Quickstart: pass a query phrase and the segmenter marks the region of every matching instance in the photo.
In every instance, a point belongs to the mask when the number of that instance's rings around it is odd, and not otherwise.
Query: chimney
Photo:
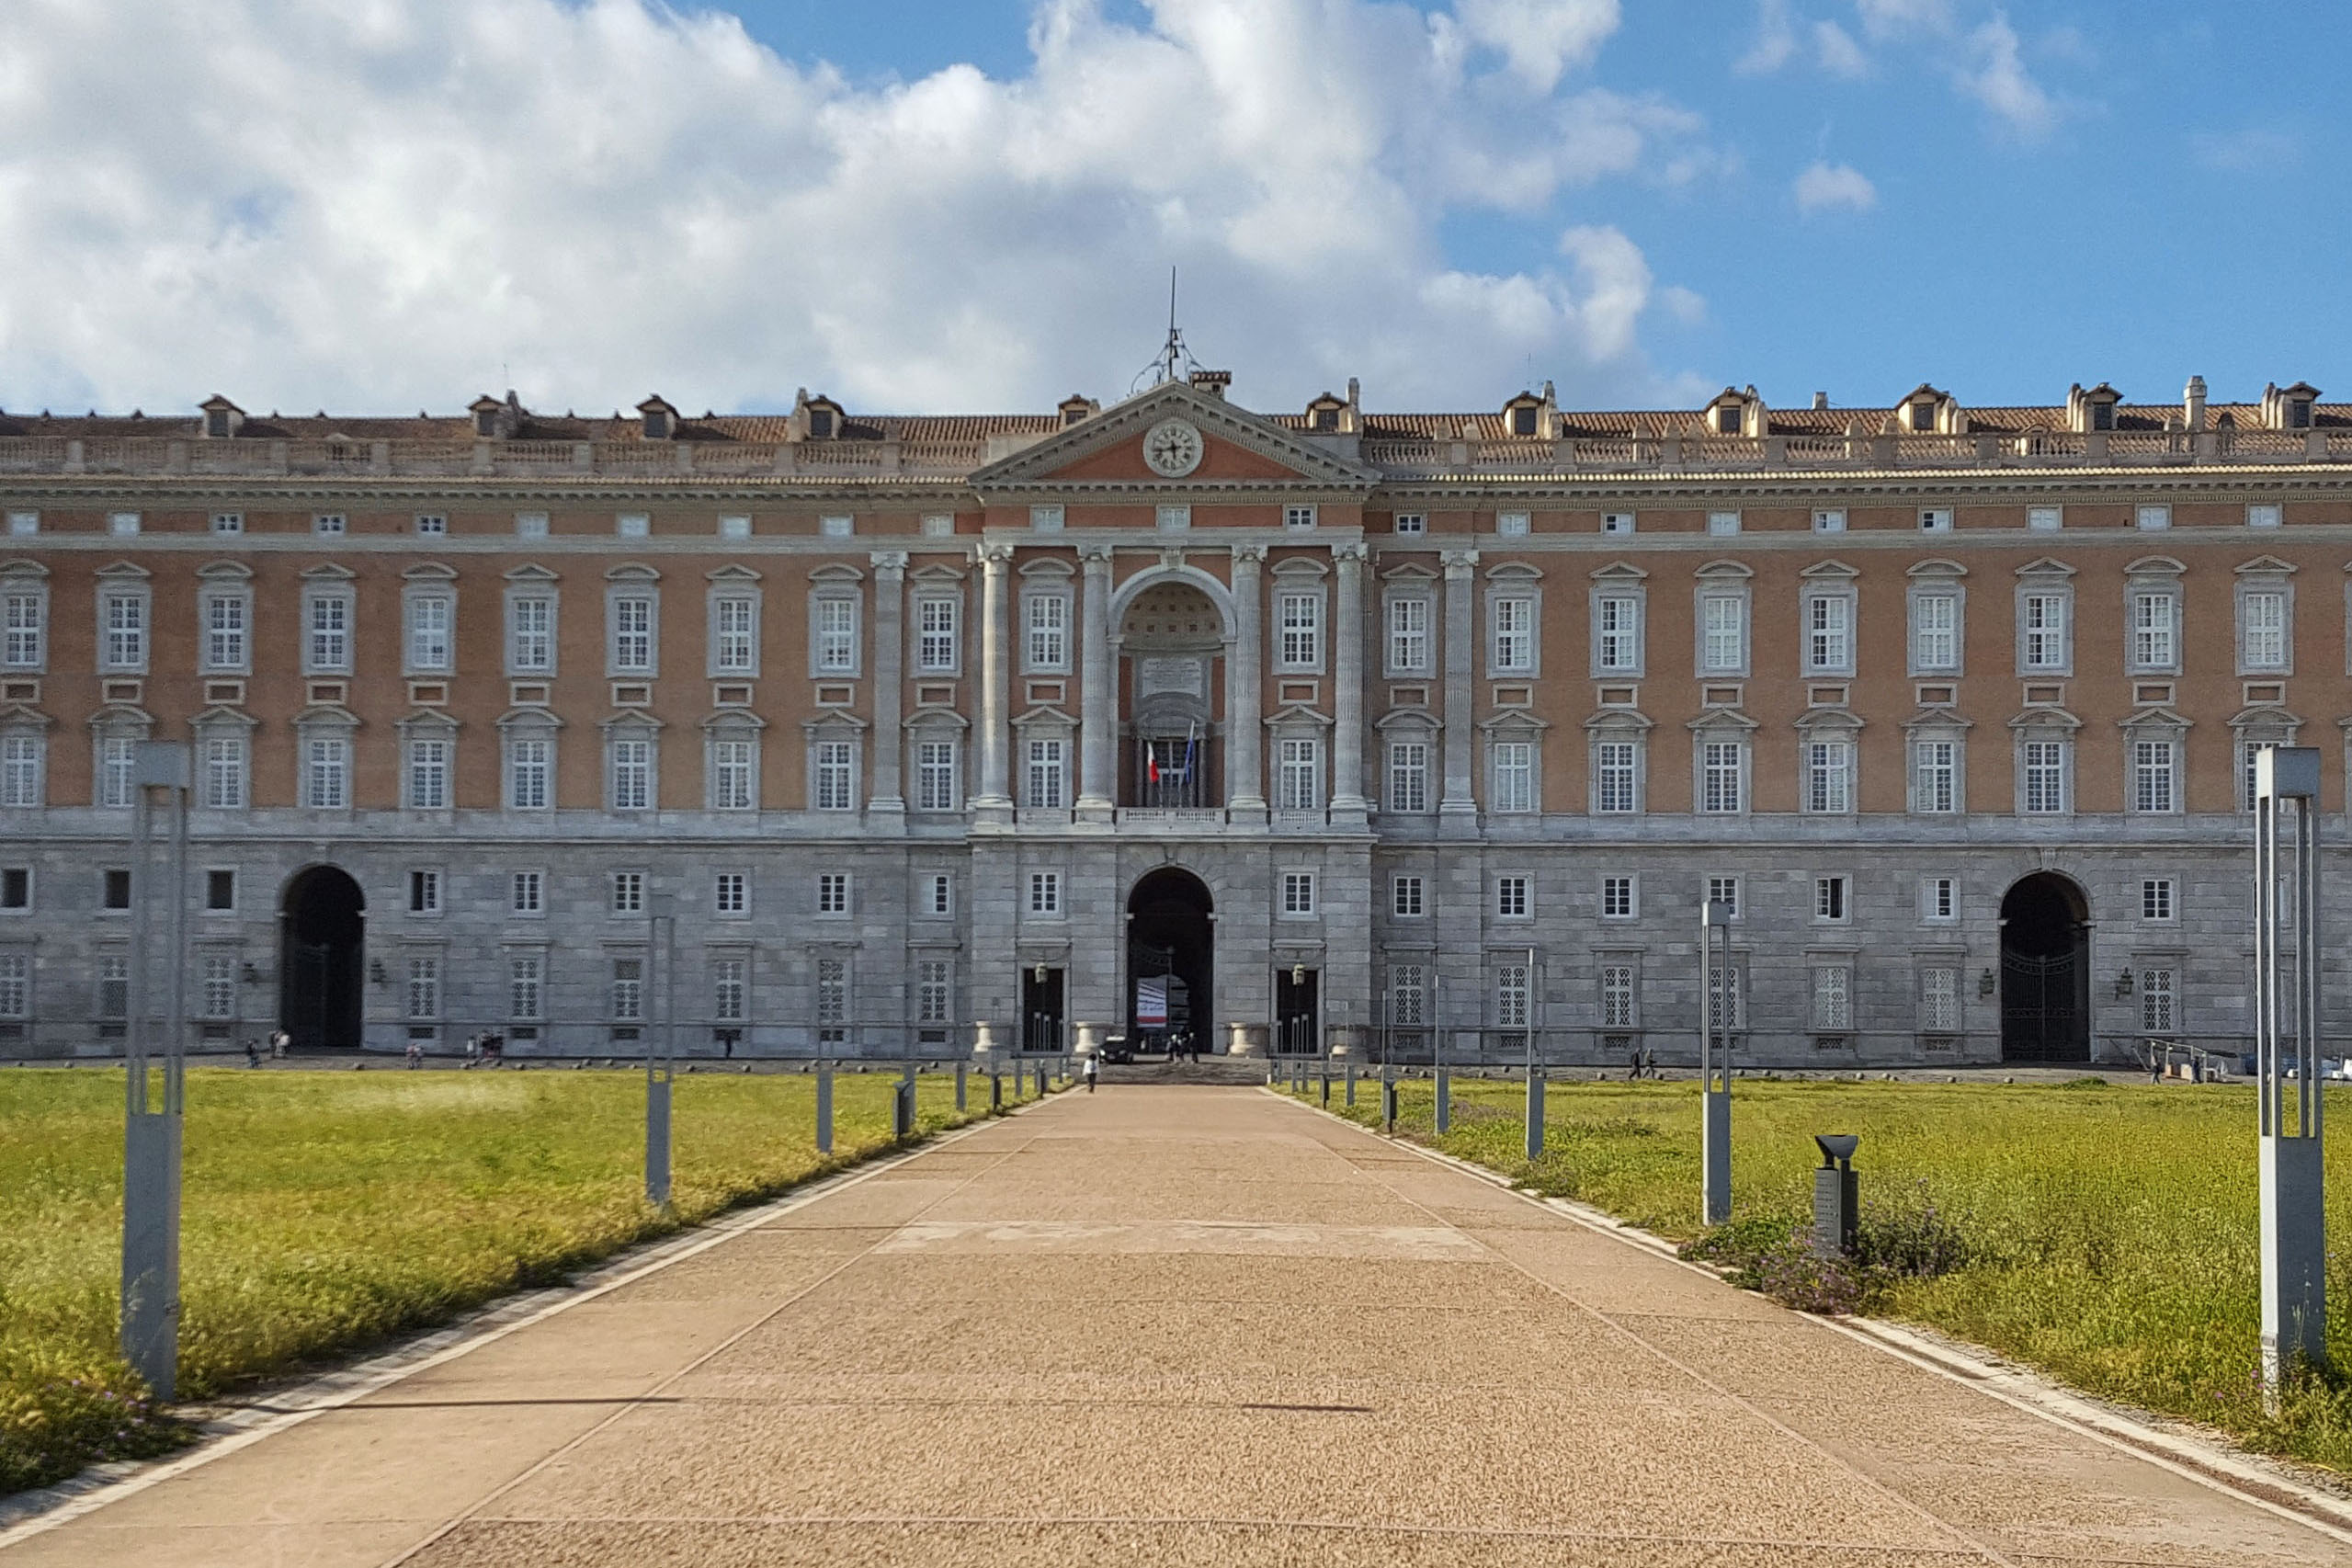
[[[2190,432],[2200,431],[2205,428],[2205,410],[2207,399],[2207,385],[2201,375],[2192,375],[2186,386],[2184,405],[2186,427]]]
[[[1194,390],[1206,395],[1223,400],[1233,377],[1231,371],[1197,369],[1190,372],[1188,380]]]
[[[1814,411],[1826,411],[1830,407],[1829,397],[1825,391],[1817,391],[1812,393],[1812,407]]]

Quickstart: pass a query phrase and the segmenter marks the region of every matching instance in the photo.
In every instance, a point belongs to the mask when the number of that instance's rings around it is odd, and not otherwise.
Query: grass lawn
[[[2007,1085],[1740,1080],[1733,1093],[1734,1224],[1706,1239],[1699,1220],[1699,1087],[1690,1082],[1551,1082],[1543,1158],[1524,1160],[1522,1085],[1457,1080],[1452,1131],[1435,1137],[1433,1085],[1415,1080],[1403,1085],[1400,1132],[1506,1174],[1536,1191],[1576,1199],[1656,1233],[1733,1256],[1786,1237],[1790,1223],[1809,1221],[1814,1132],[1858,1132],[1866,1254],[1877,1244],[1899,1267],[1872,1274],[1860,1310],[1936,1327],[2037,1367],[2084,1391],[2225,1428],[2254,1448],[2352,1471],[2352,1383],[2339,1374],[2308,1381],[2276,1419],[2263,1414],[2256,1382],[2259,1279],[2255,1104],[2250,1086]],[[2336,1367],[2352,1369],[2352,1264],[2337,1238],[2352,1237],[2352,1151],[2339,1134],[2328,1154],[2330,1354]],[[1353,1119],[1378,1125],[1379,1085],[1360,1083]],[[1933,1264],[1914,1273],[1899,1264],[1933,1247]]]
[[[836,1074],[835,1153],[820,1157],[813,1143],[814,1079],[800,1075],[683,1075],[675,1080],[673,1217],[642,1202],[643,1074],[626,1071],[357,1073],[197,1068],[187,1078],[179,1396],[193,1400],[440,1320],[519,1287],[553,1281],[583,1263],[887,1148],[894,1074]],[[186,1431],[142,1403],[142,1390],[117,1354],[124,1082],[119,1069],[0,1071],[0,1494],[60,1479],[96,1459],[144,1457],[184,1442]],[[917,1120],[926,1133],[958,1124],[951,1074],[920,1081]],[[973,1077],[971,1106],[985,1115],[988,1080]]]

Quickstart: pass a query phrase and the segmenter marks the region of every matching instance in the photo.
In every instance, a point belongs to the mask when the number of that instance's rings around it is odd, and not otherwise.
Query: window
[[[1929,532],[1950,532],[1954,525],[1954,514],[1951,508],[1931,507],[1919,509],[1918,525],[1921,531]]]
[[[1960,1027],[1960,971],[1954,967],[1938,965],[1919,970],[1919,1028],[1926,1032],[1956,1032]]]
[[[305,673],[349,673],[352,600],[345,593],[314,593],[306,603],[307,631]]]
[[[1284,872],[1282,878],[1281,912],[1287,916],[1312,916],[1317,913],[1316,892],[1316,878],[1313,872]]]
[[[247,746],[244,735],[217,733],[206,736],[202,743],[202,806],[213,810],[239,810],[246,803]]]
[[[1849,741],[1839,739],[1812,741],[1805,744],[1805,810],[1814,812],[1842,813],[1853,810],[1853,748]]]
[[[125,735],[109,735],[100,739],[97,756],[98,784],[97,802],[101,808],[128,810],[135,804],[137,792],[133,782],[137,739]],[[43,737],[28,734],[11,734],[0,747],[0,754],[7,755],[17,776],[11,781],[30,790],[38,790],[40,759],[46,744]],[[41,803],[37,797],[29,794],[25,799],[9,799],[7,803],[29,805]]]
[[[1321,665],[1321,599],[1317,595],[1287,593],[1279,596],[1280,661],[1283,667],[1293,669],[1314,669]]]
[[[1530,514],[1519,511],[1499,512],[1495,517],[1497,536],[1512,537],[1525,536],[1530,533]]]
[[[817,960],[815,971],[816,1011],[820,1026],[839,1026],[846,1023],[848,1006],[848,967],[846,959],[825,958]],[[832,1037],[835,1042],[843,1037],[837,1032]]]
[[[435,514],[420,514],[414,518],[414,530],[416,535],[426,537],[443,537],[449,532],[446,515]]]
[[[1312,505],[1289,505],[1284,509],[1284,526],[1290,529],[1307,529],[1314,528],[1317,522],[1317,507]]]
[[[525,512],[516,514],[516,530],[517,537],[528,539],[546,538],[549,532],[549,518],[547,514]]]
[[[1594,808],[1596,813],[1630,813],[1638,810],[1638,762],[1636,743],[1629,741],[1606,741],[1597,743],[1594,748],[1595,770]]]
[[[1637,1027],[1636,993],[1633,965],[1624,962],[1603,962],[1598,969],[1599,1023],[1602,1028],[1630,1028]]]
[[[410,739],[407,747],[407,806],[421,810],[442,810],[449,807],[449,742],[436,738]]]
[[[206,872],[205,909],[210,912],[232,912],[235,909],[236,872],[233,869],[210,869]]]
[[[1389,770],[1388,810],[1393,812],[1425,812],[1428,808],[1428,744],[1423,741],[1392,741],[1388,747]]]
[[[542,810],[551,807],[551,781],[554,742],[546,738],[515,737],[508,742],[509,807],[520,810]]]
[[[2288,619],[2288,595],[2284,590],[2266,588],[2245,590],[2240,597],[2242,669],[2248,672],[2280,672],[2289,668],[2287,625]]]
[[[1914,670],[1919,673],[1956,672],[1960,666],[1960,598],[1955,592],[1920,592],[1912,597]]]
[[[752,535],[752,518],[746,515],[721,515],[717,520],[718,536],[724,540],[748,540]]]
[[[440,1010],[440,959],[437,956],[413,955],[408,959],[405,994],[405,1014],[410,1018],[429,1019],[438,1017]]]
[[[2151,1033],[2170,1034],[2179,1029],[2177,1001],[2176,971],[2169,965],[2142,967],[2139,978],[2142,1029]]]
[[[36,511],[12,511],[6,514],[7,534],[16,537],[28,537],[37,535],[40,530],[40,513]]]
[[[203,668],[208,673],[242,673],[249,667],[250,598],[243,591],[215,591],[205,595],[201,602],[204,623]]]
[[[849,811],[855,808],[855,760],[854,743],[846,741],[820,741],[815,746],[813,808],[822,811]]]
[[[639,915],[645,913],[645,872],[634,870],[624,870],[611,873],[608,883],[608,912],[617,915]]]
[[[2024,744],[2024,812],[2038,814],[2064,812],[2065,806],[2066,743],[2056,741],[2030,741]]]
[[[748,875],[741,871],[717,872],[713,885],[713,910],[720,915],[739,917],[748,915]]]
[[[1852,1028],[1851,989],[1851,968],[1844,964],[1816,964],[1812,970],[1812,1026],[1815,1029],[1842,1031]]]
[[[320,514],[314,516],[313,524],[314,534],[321,537],[340,537],[347,532],[347,517],[340,514]]]
[[[955,673],[959,667],[958,600],[950,597],[928,597],[916,600],[917,630],[917,670],[928,673]],[[1035,601],[1031,601],[1032,633],[1034,637]]]
[[[2029,506],[2027,510],[2027,525],[2029,531],[2045,532],[2061,530],[2062,527],[2062,506]]]
[[[1392,882],[1392,910],[1394,916],[1400,918],[1420,918],[1426,914],[1424,878],[1420,876],[1405,874],[1393,877]]]
[[[210,519],[210,533],[221,536],[241,536],[244,530],[244,519],[241,513],[232,512],[213,513]]]
[[[1535,779],[1535,744],[1526,741],[1497,741],[1492,748],[1492,810],[1497,812],[1515,813],[1533,812],[1537,808]]]
[[[12,587],[0,597],[0,665],[12,670],[40,670],[45,666],[46,597],[37,588]]]
[[[710,960],[711,1014],[714,1023],[739,1023],[746,1018],[746,983],[747,960],[742,957],[722,956]]]
[[[1429,623],[1430,601],[1421,597],[1395,597],[1387,602],[1390,669],[1402,674],[1425,674],[1429,666]]]
[[[644,811],[652,806],[653,781],[653,742],[642,738],[616,737],[610,741],[610,803],[614,811]]]
[[[1844,875],[1815,878],[1815,922],[1842,923],[1849,918],[1848,880]]]
[[[511,915],[535,916],[544,914],[544,873],[536,869],[514,871],[510,876],[509,907]]]
[[[2132,771],[2131,801],[2134,812],[2164,813],[2176,810],[2176,744],[2171,740],[2140,740],[2131,743]]]
[[[619,958],[611,960],[609,995],[611,1018],[617,1021],[635,1021],[643,1018],[643,991],[644,960],[636,958]]]
[[[1528,918],[1531,914],[1530,878],[1524,875],[1507,875],[1497,878],[1495,885],[1495,913],[1498,918],[1512,919]]]
[[[615,595],[608,603],[610,634],[609,659],[612,671],[618,674],[652,674],[654,669],[654,626],[655,600],[645,594]]]
[[[142,520],[141,514],[134,512],[117,512],[108,515],[108,532],[117,537],[135,537],[141,532]]]
[[[1747,665],[1747,601],[1744,596],[1733,594],[1709,594],[1701,598],[1701,669],[1707,674],[1740,674]]]
[[[1032,808],[1061,809],[1065,803],[1065,742],[1059,737],[1032,739],[1028,745],[1028,804]]]
[[[853,537],[855,532],[854,517],[846,515],[822,516],[819,520],[820,537],[841,538]],[[813,417],[812,423],[812,435],[815,434]]]
[[[102,667],[108,672],[144,673],[147,658],[147,597],[143,592],[123,591],[105,593],[102,603],[104,634]]]
[[[1028,880],[1028,914],[1039,916],[1060,916],[1062,913],[1061,874],[1056,871],[1032,871]]]
[[[0,807],[28,808],[44,805],[45,736],[33,733],[11,732],[0,736]],[[108,741],[106,745],[131,743]]]
[[[710,795],[713,811],[749,811],[756,807],[756,742],[741,738],[714,739],[710,746]]]
[[[2023,597],[2022,663],[2028,671],[2063,671],[2069,664],[2067,624],[2068,597],[2062,594],[2030,593]]]
[[[2173,511],[2169,505],[2142,505],[2135,508],[2135,520],[2137,528],[2146,532],[2170,528]]]
[[[1029,509],[1030,527],[1036,532],[1058,532],[1063,529],[1065,519],[1065,508],[1059,505],[1033,505]]]
[[[555,599],[547,596],[523,595],[508,599],[508,665],[512,674],[548,674],[555,669]]]
[[[1293,811],[1313,811],[1320,808],[1320,744],[1312,738],[1284,738],[1278,743],[1278,802],[1279,809]]]
[[[1846,531],[1846,512],[1843,509],[1816,509],[1812,514],[1812,527],[1815,533],[1841,533]]]
[[[29,867],[14,867],[0,869],[0,909],[21,911],[31,908],[31,874]]]
[[[950,962],[940,960],[923,960],[917,963],[917,999],[916,1015],[918,1023],[946,1023],[951,1020],[952,995]]]
[[[1601,532],[1606,535],[1630,535],[1636,531],[1636,514],[1628,512],[1603,513]]]
[[[922,741],[916,744],[916,810],[933,812],[952,812],[961,808],[958,785],[957,747],[953,740]]]
[[[442,878],[438,869],[421,869],[410,870],[408,878],[408,912],[415,915],[439,915],[442,911]]]
[[[509,1009],[511,1017],[519,1021],[534,1021],[542,1017],[544,982],[544,959],[539,955],[527,955],[509,958]]]
[[[2177,597],[2169,591],[2142,591],[2132,595],[2130,660],[2135,670],[2169,670],[2177,665]]]
[[[1390,973],[1390,1023],[1394,1026],[1418,1028],[1427,1022],[1427,985],[1426,966],[1416,963],[1392,964]]]
[[[1727,916],[1733,920],[1740,919],[1742,882],[1738,876],[1710,876],[1706,882],[1705,901],[1709,903],[1721,904]]]
[[[1603,876],[1601,882],[1601,916],[1606,919],[1631,919],[1637,913],[1637,885],[1635,877],[1628,875]]]
[[[745,596],[726,594],[711,600],[712,637],[712,668],[720,675],[748,675],[757,670],[757,599]]]
[[[453,602],[445,593],[410,595],[405,604],[404,649],[407,669],[419,672],[446,672],[451,667]]]
[[[1710,813],[1736,813],[1743,810],[1744,762],[1744,744],[1735,741],[1710,741],[1701,744],[1700,812]]]
[[[1027,641],[1026,645],[1027,665],[1031,670],[1058,672],[1067,668],[1068,655],[1069,597],[1061,593],[1038,593],[1026,597]]]
[[[816,666],[821,673],[853,673],[857,670],[858,604],[855,599],[835,597],[817,599],[814,606],[816,625]]]
[[[1191,507],[1187,505],[1162,505],[1155,507],[1155,528],[1162,532],[1184,531],[1189,529],[1191,519]]]
[[[1812,674],[1841,674],[1851,672],[1851,621],[1853,600],[1842,594],[1816,594],[1809,597],[1806,603],[1806,670]]]
[[[1603,596],[1596,601],[1595,619],[1597,667],[1604,672],[1637,673],[1642,665],[1641,600],[1630,596]]]
[[[310,738],[305,744],[303,805],[311,809],[337,810],[348,807],[349,742],[342,736]]]
[[[227,1019],[234,1017],[236,999],[236,960],[229,955],[209,954],[203,958],[199,979],[199,1016],[208,1019]]]
[[[99,959],[97,1011],[100,1017],[120,1019],[128,1017],[130,975],[128,956],[109,955]]]
[[[1534,600],[1523,597],[1498,597],[1490,603],[1493,666],[1497,673],[1526,673],[1535,669]]]
[[[945,873],[931,873],[925,879],[924,900],[924,911],[933,916],[950,916],[954,911],[952,877]]]
[[[1741,527],[1741,514],[1737,511],[1710,511],[1707,516],[1707,533],[1713,536],[1731,536],[1739,534]]]
[[[616,533],[619,538],[646,538],[650,532],[650,517],[648,514],[631,513],[622,513],[616,516]]]
[[[1959,742],[1947,739],[1920,739],[1914,742],[1914,810],[1927,813],[1949,813],[1960,810],[1960,784]]]
[[[1396,535],[1409,537],[1425,535],[1426,530],[1426,514],[1415,513],[1396,513],[1393,517],[1392,528]]]
[[[2148,922],[2169,923],[2176,919],[2176,883],[2172,878],[2144,879],[2142,884],[2142,918]]]
[[[1529,1021],[1530,989],[1528,966],[1524,963],[1506,963],[1497,966],[1495,972],[1495,1024],[1503,1028],[1527,1028]]]
[[[2254,528],[2278,528],[2282,523],[2282,507],[2277,504],[2248,504],[2245,512],[2245,526]]]

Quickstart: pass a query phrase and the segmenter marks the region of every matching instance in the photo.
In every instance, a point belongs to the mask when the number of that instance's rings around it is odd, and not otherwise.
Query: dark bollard
[[[955,1071],[955,1107],[959,1114],[968,1109],[967,1094],[968,1063],[958,1062]]]
[[[821,1061],[816,1066],[816,1145],[820,1153],[831,1153],[834,1143],[834,1087],[832,1065]]]
[[[1450,1073],[1440,1067],[1435,1074],[1435,1131],[1441,1135],[1450,1130]]]
[[[910,1074],[894,1086],[893,1106],[893,1139],[899,1141],[908,1140],[914,1134],[915,1123],[915,1081]]]
[[[1322,1106],[1327,1108],[1331,1101],[1331,1074],[1327,1063],[1322,1069],[1320,1084]]]
[[[1814,1174],[1812,1248],[1816,1254],[1826,1256],[1853,1255],[1858,1243],[1858,1180],[1851,1163],[1859,1135],[1816,1135],[1814,1140],[1824,1158]]]
[[[1382,1114],[1385,1129],[1389,1133],[1393,1134],[1399,1115],[1400,1086],[1393,1079],[1384,1079],[1381,1086],[1382,1101]]]
[[[1004,1080],[1000,1072],[993,1071],[990,1075],[991,1092],[991,1111],[1001,1111],[1004,1105]]]
[[[1530,1069],[1528,1074],[1526,1090],[1526,1129],[1525,1157],[1531,1163],[1541,1158],[1545,1138],[1545,1080],[1540,1071]]]
[[[1357,1081],[1356,1069],[1352,1061],[1344,1068],[1344,1105],[1347,1108],[1352,1108],[1356,1105],[1357,1096],[1356,1092]]]
[[[1036,1068],[1036,1094],[1041,1099],[1049,1094],[1049,1082],[1047,1066],[1040,1062]]]

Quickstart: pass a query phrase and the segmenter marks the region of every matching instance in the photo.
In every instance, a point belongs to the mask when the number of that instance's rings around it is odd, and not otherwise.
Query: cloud
[[[2302,145],[2299,138],[2269,126],[2254,126],[2228,131],[2193,133],[2187,138],[2192,159],[2199,167],[2226,173],[2279,172],[2299,163]]]
[[[2039,138],[2053,127],[2060,115],[2056,105],[2027,69],[2021,58],[2020,40],[2003,14],[1996,13],[1992,19],[1976,28],[1967,39],[1966,61],[1955,75],[1960,90],[1988,109],[2010,130],[2024,138]]]
[[[1824,71],[1833,75],[1856,79],[1868,74],[1870,63],[1860,45],[1835,21],[1823,20],[1815,23],[1812,31],[1818,61]]]
[[[1670,101],[1594,87],[1539,89],[1596,56],[1616,6],[1470,0],[1434,17],[1374,0],[1158,0],[1132,25],[1091,0],[1040,0],[1026,71],[1003,80],[961,64],[911,82],[866,85],[778,57],[722,12],[679,13],[651,0],[381,0],[331,8],[272,0],[159,8],[132,0],[20,0],[0,14],[0,403],[185,409],[216,388],[256,408],[448,409],[507,383],[549,410],[622,407],[658,389],[688,408],[775,406],[802,384],[873,411],[1039,407],[1074,389],[1119,396],[1158,341],[1169,264],[1181,266],[1184,323],[1201,354],[1235,370],[1242,402],[1279,408],[1359,373],[1376,403],[1490,401],[1532,355],[1562,366],[1563,396],[1639,398],[1659,383],[1639,347],[1652,286],[1638,246],[1574,209],[1594,182],[1708,167],[1702,119]],[[1575,224],[1559,259],[1507,273],[1449,266],[1440,238],[1449,215],[1482,210]]]
[[[1787,0],[1759,0],[1757,36],[1746,52],[1733,65],[1734,74],[1753,75],[1769,74],[1781,69],[1796,56],[1800,46]]]
[[[1864,212],[1875,206],[1878,196],[1871,181],[1849,165],[1816,162],[1802,171],[1793,182],[1793,194],[1800,213],[1806,215],[1840,209]]]

